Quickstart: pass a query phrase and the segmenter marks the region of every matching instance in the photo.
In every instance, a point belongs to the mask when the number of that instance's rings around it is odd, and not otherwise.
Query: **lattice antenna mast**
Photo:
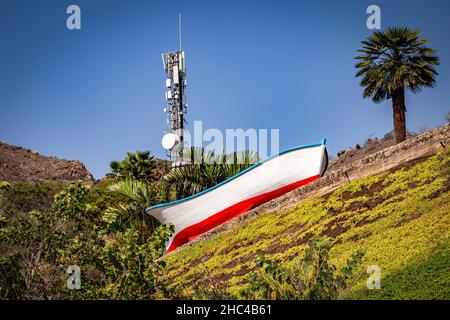
[[[166,101],[166,107],[163,111],[167,113],[167,120],[168,128],[162,140],[162,145],[166,150],[167,154],[172,162],[172,166],[176,167],[184,165],[183,160],[183,150],[185,145],[184,136],[185,115],[187,110],[187,105],[185,101],[186,76],[185,55],[181,48],[181,14],[179,14],[179,40],[180,48],[178,51],[163,53],[162,59],[166,76],[166,91],[165,95]]]

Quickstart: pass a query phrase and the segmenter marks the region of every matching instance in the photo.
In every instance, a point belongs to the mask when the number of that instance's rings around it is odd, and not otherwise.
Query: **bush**
[[[23,212],[27,213],[33,210],[47,210],[52,206],[53,198],[55,194],[64,188],[63,184],[56,182],[39,182],[41,183],[25,184],[17,184],[10,187],[5,190],[2,195],[3,199],[0,206],[0,211],[9,216]]]
[[[311,240],[303,258],[295,263],[292,267],[285,267],[262,256],[256,257],[256,262],[262,269],[258,272],[250,275],[250,286],[242,292],[243,296],[253,299],[261,298],[265,299],[288,300],[332,300],[339,299],[342,295],[354,282],[355,272],[362,259],[364,252],[360,250],[354,253],[352,257],[348,260],[346,266],[337,272],[336,266],[328,264],[329,254],[331,243],[329,239],[324,237],[320,237]]]
[[[7,190],[11,188],[11,185],[6,181],[0,181],[0,191]]]
[[[63,248],[66,241],[64,221],[50,211],[41,211],[35,210],[27,214],[18,214],[10,219],[0,231],[0,250],[1,254],[0,259],[0,298],[5,299],[54,299],[60,297],[62,285],[60,274],[56,265],[56,259],[59,250]]]

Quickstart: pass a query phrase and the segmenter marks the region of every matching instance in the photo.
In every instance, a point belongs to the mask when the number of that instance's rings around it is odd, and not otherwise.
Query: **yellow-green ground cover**
[[[367,274],[363,275],[346,295],[346,299],[450,299],[450,148],[437,155],[390,170],[378,175],[364,178],[352,182],[327,195],[302,201],[295,207],[279,212],[266,212],[238,224],[234,230],[211,239],[179,250],[163,258],[169,264],[165,276],[169,283],[190,287],[206,269],[212,278],[228,285],[231,292],[237,295],[247,284],[247,277],[257,267],[253,257],[263,254],[287,265],[301,255],[308,242],[313,236],[326,235],[333,239],[334,244],[330,254],[331,263],[339,267],[343,266],[352,253],[362,247],[366,252],[361,267],[363,273],[370,264],[381,267],[381,289],[369,291],[366,287]]]

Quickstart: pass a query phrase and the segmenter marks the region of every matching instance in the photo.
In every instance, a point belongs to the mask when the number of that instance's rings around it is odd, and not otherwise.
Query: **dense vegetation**
[[[135,299],[174,298],[183,294],[178,288],[168,289],[160,274],[167,263],[159,259],[164,251],[165,243],[173,232],[173,226],[164,226],[143,211],[146,207],[178,198],[182,190],[168,179],[160,181],[155,177],[155,160],[148,152],[127,153],[125,160],[111,162],[111,173],[108,178],[90,186],[79,181],[66,185],[59,183],[45,182],[33,184],[17,184],[12,186],[6,182],[1,182],[0,225],[0,299],[53,299],[72,298],[93,299],[97,298],[116,299]],[[196,164],[180,169],[195,172],[208,172],[208,178],[217,183],[252,164],[249,160],[241,165]],[[78,266],[81,272],[81,284],[76,291],[67,286],[68,277],[74,269],[69,266]],[[189,192],[206,188],[210,185],[203,182]]]
[[[0,264],[0,293],[2,298],[27,299],[88,298],[153,298],[163,290],[164,284],[158,281],[157,274],[165,263],[156,261],[163,252],[165,243],[172,231],[171,227],[158,226],[151,229],[146,226],[147,219],[142,216],[132,215],[122,223],[112,223],[110,219],[105,219],[106,211],[102,212],[96,203],[103,192],[95,187],[91,188],[79,182],[66,186],[56,195],[53,202],[49,208],[32,209],[28,211],[17,211],[12,215],[2,209],[0,236],[1,249]],[[67,277],[66,269],[73,264],[81,268],[81,290],[69,290],[66,284]],[[16,189],[14,185],[5,195],[7,205],[14,200]]]
[[[50,299],[73,298],[142,299],[148,299],[167,295],[158,274],[166,263],[156,260],[163,254],[165,242],[173,231],[173,227],[159,225],[155,219],[143,213],[145,206],[155,204],[158,199],[158,186],[153,182],[154,159],[146,152],[128,153],[124,161],[111,163],[113,178],[107,179],[90,186],[78,181],[68,185],[53,183],[19,184],[3,188],[0,214],[0,297],[6,299]],[[78,266],[81,271],[81,285],[79,290],[71,290],[66,284],[70,271],[69,266]]]

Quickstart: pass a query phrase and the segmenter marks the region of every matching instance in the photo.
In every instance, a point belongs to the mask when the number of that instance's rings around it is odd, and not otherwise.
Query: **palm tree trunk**
[[[406,127],[405,114],[406,108],[405,106],[404,89],[402,88],[393,93],[392,97],[393,107],[393,120],[394,124],[395,142],[396,144],[405,141],[406,137]]]

